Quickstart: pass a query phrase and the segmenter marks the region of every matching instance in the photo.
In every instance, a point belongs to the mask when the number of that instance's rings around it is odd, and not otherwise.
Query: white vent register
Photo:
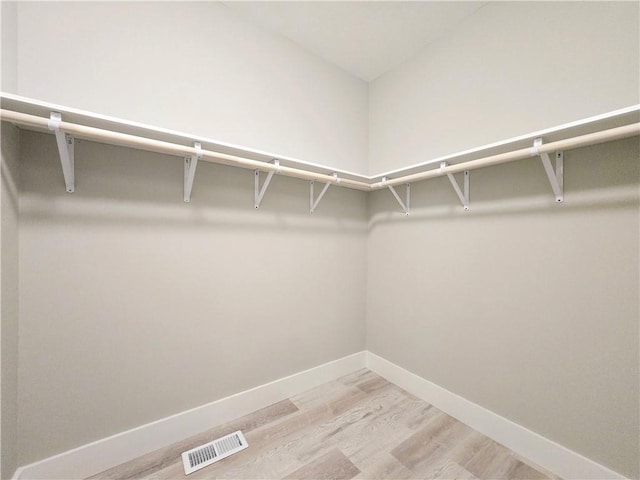
[[[248,447],[246,440],[241,431],[237,431],[233,433],[182,453],[182,458],[185,474],[187,475],[223,459]]]

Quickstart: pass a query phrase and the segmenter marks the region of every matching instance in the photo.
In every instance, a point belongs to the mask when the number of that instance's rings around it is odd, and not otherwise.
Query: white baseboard
[[[371,352],[367,352],[367,367],[374,372],[483,434],[533,462],[565,479],[625,479],[622,475],[499,415],[435,384]]]
[[[352,372],[366,366],[366,352],[363,351],[251,389],[168,417],[82,446],[19,468],[15,472],[13,479],[62,479],[85,478],[165,446],[201,432],[209,427],[222,424]]]
[[[566,479],[624,479],[625,477],[581,455],[445,389],[371,352],[363,351],[198,407],[85,445],[17,469],[12,479],[60,479],[85,478],[170,444],[201,432],[210,426],[222,424],[354,371],[365,366],[388,380],[542,467]]]

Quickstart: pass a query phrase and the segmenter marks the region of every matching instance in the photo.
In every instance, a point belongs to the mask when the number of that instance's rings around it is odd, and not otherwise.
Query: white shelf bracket
[[[193,185],[195,176],[196,169],[198,161],[202,158],[202,150],[200,142],[194,142],[194,146],[196,153],[190,157],[185,157],[184,174],[184,203],[189,203],[190,202]]]
[[[551,161],[548,153],[539,153],[538,149],[543,143],[541,138],[537,138],[534,140],[533,149],[534,154],[539,155],[555,196],[556,202],[560,203],[563,202],[564,197],[563,176],[563,152],[555,152],[555,170],[551,163]]]
[[[279,160],[275,159],[273,161],[278,170],[268,172],[267,177],[264,182],[261,188],[260,185],[260,170],[255,170],[254,197],[254,203],[255,209],[259,209],[264,196],[270,183],[273,176],[276,171],[280,172],[280,165]]]
[[[317,198],[314,198],[314,186],[315,182],[313,179],[310,183],[310,213],[314,213],[315,210],[331,184],[332,183],[325,183],[322,189]],[[336,184],[340,183],[340,179],[338,177],[337,172],[332,174],[335,179]]]
[[[447,176],[457,195],[465,211],[468,211],[470,202],[469,199],[469,186],[470,184],[469,171],[467,170],[463,172],[464,179],[463,184],[462,190],[458,182],[452,173],[447,173]],[[445,168],[449,164],[446,162],[441,162],[440,168]]]
[[[389,189],[399,204],[407,217],[410,213],[410,185],[408,182],[406,185],[406,194],[405,201],[402,200],[399,195],[395,189],[392,185],[388,185]],[[388,180],[387,177],[383,177],[382,182],[383,184]]]
[[[61,114],[58,112],[51,112],[48,124],[49,130],[53,131],[55,135],[62,167],[66,188],[66,192],[73,193],[75,189],[74,156],[74,138],[70,135],[60,131],[60,124],[62,120]]]

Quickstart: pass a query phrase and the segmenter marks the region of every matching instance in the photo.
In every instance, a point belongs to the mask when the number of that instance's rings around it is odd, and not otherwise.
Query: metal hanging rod
[[[559,151],[563,151],[593,145],[640,135],[640,123],[632,124],[592,133],[513,151],[429,170],[382,181],[371,184],[371,189],[379,189],[406,183],[419,181],[434,177],[477,169],[524,159]]]
[[[534,146],[416,173],[369,183],[306,170],[253,160],[241,157],[173,143],[61,121],[55,123],[57,131],[79,138],[135,148],[182,157],[196,157],[200,160],[266,172],[273,172],[283,175],[308,180],[340,185],[345,187],[363,191],[377,190],[437,177],[534,157],[607,142],[640,135],[640,123],[636,123]],[[0,120],[16,124],[46,130],[50,129],[50,119],[0,108]]]
[[[254,160],[232,155],[202,149],[197,151],[195,147],[187,146],[91,127],[60,121],[58,125],[58,130],[77,138],[99,141],[106,143],[135,148],[182,157],[192,157],[200,154],[199,160],[222,164],[266,172],[274,172],[287,176],[309,180],[315,180],[334,184],[338,183],[336,177],[330,174],[325,174]],[[13,111],[2,109],[0,113],[0,119],[19,125],[44,129],[48,129],[49,119]],[[354,189],[369,191],[371,186],[367,183],[345,178],[340,178],[340,185]]]

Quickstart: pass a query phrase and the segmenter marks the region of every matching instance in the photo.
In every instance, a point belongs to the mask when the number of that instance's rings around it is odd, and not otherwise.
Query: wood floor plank
[[[300,439],[297,444],[291,446],[299,452],[299,460],[306,461],[335,447],[339,448],[359,468],[365,467],[376,454],[386,451],[412,432],[405,427],[407,423],[416,424],[415,419],[411,417],[424,410],[426,404],[406,396],[405,392],[387,382],[386,387],[377,389],[367,396],[367,399],[360,402],[351,409],[327,422],[309,429],[308,434]]]
[[[402,400],[402,396],[396,390],[389,388],[385,390],[377,390],[375,394],[365,395],[364,399],[350,409],[330,420],[309,430],[309,434],[301,438],[299,443],[296,447],[300,452],[300,459],[307,462],[310,457],[321,454],[330,448],[338,447],[348,455],[352,451],[351,443],[360,444],[369,440],[371,433],[371,426],[376,424],[379,419],[387,414],[398,402]]]
[[[425,476],[420,477],[426,480],[446,479],[449,480],[477,480],[477,477],[456,462],[450,459],[446,459],[445,461],[438,465],[438,467],[433,469],[431,473]]]
[[[465,468],[480,478],[505,478],[496,476],[503,462],[509,460],[508,452],[502,446],[487,438],[484,438],[482,447],[476,454],[466,462],[462,463]]]
[[[321,457],[298,469],[285,477],[285,479],[290,480],[348,480],[361,473],[344,454],[337,449],[333,449]]]
[[[251,434],[247,438],[250,447],[244,452],[253,451],[253,457],[248,461],[240,457],[225,460],[211,467],[208,473],[200,475],[196,474],[196,478],[281,478],[288,471],[292,470],[291,466],[301,466],[335,448],[332,432],[345,430],[351,425],[355,424],[367,415],[369,403],[374,402],[386,394],[379,392],[374,395],[367,395],[355,388],[342,385],[342,393],[349,400],[340,406],[340,401],[329,402],[330,406],[326,406],[326,402],[304,402],[305,407],[296,416],[307,422],[303,429],[291,424],[295,417],[289,418],[278,427],[282,436],[272,434],[277,426],[269,426],[268,442],[262,446]],[[341,390],[334,385],[329,389],[334,395]],[[259,431],[253,433],[259,436]]]
[[[377,377],[363,382],[358,383],[354,386],[361,389],[366,393],[372,393],[377,390],[384,388],[391,384],[385,379],[381,377]]]
[[[339,397],[343,396],[345,391],[365,393],[353,385],[344,385],[341,381],[336,380],[309,390],[298,395],[293,396],[289,399],[301,410],[310,410],[319,407],[323,407],[331,410],[334,397]]]
[[[536,469],[535,465],[379,376],[367,369],[360,370],[234,421],[214,428],[96,475],[94,479],[141,479],[156,480],[185,478],[180,455],[184,451],[235,430],[242,429],[250,448],[189,475],[188,480],[221,479],[275,479],[282,478],[387,479],[529,479],[556,478]]]
[[[484,446],[469,461],[465,462],[464,467],[475,475],[480,478],[506,479],[525,478],[547,479],[548,477],[541,472],[536,470],[522,462],[517,458],[505,447],[487,438],[484,442]]]
[[[473,431],[469,434],[460,436],[453,442],[445,443],[433,442],[429,453],[412,465],[412,471],[421,478],[435,479],[442,478],[445,473],[452,474],[451,468],[460,472],[457,474],[463,477],[468,476],[475,477],[472,473],[465,469],[462,465],[473,457],[485,445],[486,437],[478,432]]]
[[[388,401],[389,407],[397,401],[399,393],[391,388],[389,392],[378,392],[374,395],[363,395],[347,409],[342,412],[338,412],[334,417],[329,416],[309,425],[308,427],[272,443],[272,448],[264,451],[254,453],[255,459],[250,461],[251,473],[246,471],[247,466],[237,467],[245,469],[247,475],[243,478],[280,478],[273,469],[273,466],[269,467],[275,459],[285,466],[297,463],[301,465],[313,460],[335,448],[344,446],[340,443],[340,438],[356,438],[357,428],[368,423],[368,418],[373,410],[390,395],[396,396]],[[272,474],[267,477],[260,476],[260,465],[271,469]],[[229,471],[228,466],[226,472],[237,478],[237,470]],[[255,446],[249,438],[250,449]],[[301,410],[300,415],[305,415],[307,411]]]
[[[445,452],[452,448],[455,442],[459,442],[474,431],[470,428],[446,414],[440,412],[435,416],[422,428],[395,448],[391,452],[401,463],[414,472],[422,469],[424,464],[433,464],[441,460]]]
[[[295,452],[291,452],[296,443],[309,434],[308,430],[315,425],[329,421],[347,411],[359,402],[367,398],[367,394],[356,388],[342,385],[338,388],[332,383],[328,389],[327,394],[318,402],[305,397],[298,412],[254,430],[245,435],[249,448],[220,462],[214,464],[189,476],[193,479],[229,477],[240,478],[238,471],[243,469],[253,468],[257,465],[263,465],[265,469],[277,458],[282,463],[292,462],[296,464]],[[155,476],[158,480],[165,479],[181,478],[182,466],[177,464],[173,464],[157,472]],[[251,462],[247,460],[247,455],[252,455]]]
[[[208,442],[237,430],[241,430],[246,433],[294,413],[299,409],[288,399],[281,401],[249,414],[229,423],[214,427],[199,434],[150,453],[91,477],[91,479],[115,479],[124,480],[143,477],[165,468],[179,460],[182,452]]]
[[[386,412],[370,420],[361,430],[356,438],[345,438],[341,444],[342,451],[361,469],[365,468],[379,456],[386,454],[405,439],[409,437],[418,429],[428,422],[430,418],[439,412],[432,406],[424,410],[424,402],[417,403],[409,398],[404,398]]]
[[[386,480],[390,479],[399,480],[404,480],[418,478],[394,457],[388,453],[384,453],[376,456],[365,468],[361,469],[361,473],[354,477],[354,480]]]

